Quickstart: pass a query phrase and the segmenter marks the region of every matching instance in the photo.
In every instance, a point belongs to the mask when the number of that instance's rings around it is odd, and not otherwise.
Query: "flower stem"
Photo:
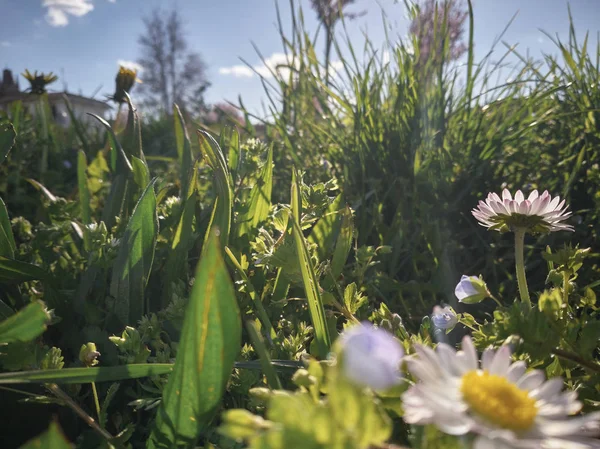
[[[503,305],[495,296],[491,295],[489,297],[495,301],[498,305],[499,307],[503,307]]]
[[[515,238],[515,254],[516,272],[518,284],[518,287],[522,303],[524,303],[531,307],[531,302],[528,289],[525,271],[524,258],[524,244],[525,230],[518,228],[514,230]]]
[[[570,277],[568,272],[564,270],[563,275],[563,304],[566,306],[568,303],[569,294],[568,293],[569,283],[569,279]]]

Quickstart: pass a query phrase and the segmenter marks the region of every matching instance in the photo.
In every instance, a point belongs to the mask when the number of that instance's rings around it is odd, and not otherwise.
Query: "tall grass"
[[[357,212],[357,245],[390,245],[393,251],[385,258],[383,270],[368,283],[369,293],[386,302],[411,301],[416,317],[426,313],[436,301],[454,302],[453,288],[460,273],[482,274],[510,300],[517,292],[500,284],[500,279],[511,279],[512,273],[494,260],[510,260],[509,246],[502,236],[490,237],[475,226],[469,211],[485,193],[503,188],[546,189],[565,195],[583,222],[592,223],[599,169],[592,162],[598,155],[598,46],[594,55],[590,54],[588,36],[580,45],[571,24],[568,43],[552,37],[560,56],[545,55],[538,61],[524,57],[499,37],[484,58],[475,61],[473,37],[475,18],[469,1],[469,49],[465,59],[453,63],[448,56],[448,42],[442,42],[445,54],[419,64],[420,43],[416,37],[397,39],[389,37],[379,48],[366,36],[362,49],[354,47],[344,21],[333,42],[335,56],[342,68],[324,84],[324,66],[317,55],[319,33],[311,34],[305,24],[303,11],[291,1],[291,32],[278,13],[281,42],[288,57],[288,64],[272,70],[270,79],[262,78],[270,116],[267,122],[270,137],[281,142],[276,152],[277,170],[289,172],[291,164],[306,168],[306,180],[338,178],[346,200]],[[588,243],[598,231],[584,227]],[[409,5],[409,15],[414,18],[419,10]],[[384,15],[383,28],[389,29]]]

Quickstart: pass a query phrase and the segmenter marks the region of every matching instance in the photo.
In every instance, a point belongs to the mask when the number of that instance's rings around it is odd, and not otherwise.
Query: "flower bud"
[[[448,306],[442,308],[439,306],[435,306],[433,309],[433,313],[431,317],[431,320],[436,327],[442,329],[452,329],[458,323],[458,318],[456,314],[452,308]]]
[[[485,298],[490,296],[490,292],[487,288],[486,284],[480,277],[463,275],[460,280],[455,289],[455,294],[459,301],[460,302],[468,304],[473,304],[481,302]]]
[[[101,355],[97,350],[95,343],[90,342],[81,346],[79,357],[80,361],[85,365],[89,367],[94,366],[98,364],[97,358]]]
[[[400,382],[400,365],[404,352],[398,340],[389,333],[381,329],[374,328],[369,322],[355,326],[344,332],[340,338],[342,349],[341,363],[344,375],[355,384],[372,388],[376,390],[384,390],[392,387]]]
[[[116,77],[116,86],[115,93],[112,98],[114,102],[120,103],[124,103],[126,100],[125,93],[129,94],[135,83],[137,79],[137,72],[138,71],[121,66]]]

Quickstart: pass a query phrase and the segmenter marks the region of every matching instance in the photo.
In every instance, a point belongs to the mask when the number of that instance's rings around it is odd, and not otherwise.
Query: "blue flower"
[[[357,385],[369,387],[376,390],[384,390],[392,387],[400,382],[400,365],[404,352],[398,340],[386,331],[373,327],[369,322],[355,326],[344,332],[340,339],[342,347],[342,368],[346,377]]]
[[[436,327],[442,329],[452,329],[458,323],[458,318],[456,314],[451,307],[447,306],[443,308],[439,306],[435,306],[431,318],[431,320]]]
[[[455,294],[459,301],[468,304],[478,303],[490,295],[485,282],[482,279],[475,276],[469,276],[463,275],[460,280],[455,289]]]

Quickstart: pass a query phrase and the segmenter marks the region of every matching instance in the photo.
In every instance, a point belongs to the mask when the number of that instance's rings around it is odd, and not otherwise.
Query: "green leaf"
[[[150,174],[149,169],[146,163],[141,159],[135,156],[132,156],[132,162],[134,182],[142,189],[146,187],[150,181]]]
[[[1,197],[0,198],[0,256],[6,257],[10,259],[14,258],[14,251],[16,250],[16,246],[7,209]]]
[[[282,385],[272,364],[270,358],[268,351],[261,336],[253,322],[247,321],[246,326],[250,339],[255,350],[259,357],[263,372],[267,378],[267,382],[270,388],[280,390],[282,389]]]
[[[121,136],[123,151],[128,158],[138,157],[137,158],[142,160],[145,165],[146,163],[142,147],[141,128],[137,111],[133,104],[132,104],[130,96],[125,91],[125,95],[128,106],[128,115],[127,124]]]
[[[176,147],[180,166],[180,173],[181,185],[180,196],[183,198],[188,193],[189,189],[188,179],[193,175],[189,173],[193,163],[193,159],[191,149],[191,144],[185,121],[184,121],[183,116],[178,106],[174,103],[173,110],[173,114],[175,126]]]
[[[110,382],[167,374],[171,373],[173,369],[173,364],[157,364],[133,364],[104,367],[90,367],[41,370],[0,373],[0,384],[43,383],[70,384],[79,384],[95,382]]]
[[[81,218],[84,225],[86,225],[84,231],[84,246],[87,252],[91,250],[91,243],[88,226],[91,222],[90,193],[88,188],[86,171],[87,169],[87,162],[85,154],[81,149],[78,154],[77,174],[79,195],[79,199],[81,214]]]
[[[17,341],[24,342],[30,341],[36,338],[44,332],[46,328],[46,323],[48,320],[48,315],[41,300],[30,304],[15,314],[0,323],[0,345]]]
[[[238,170],[241,158],[240,142],[239,133],[233,127],[231,133],[229,137],[229,143],[228,160],[227,158],[229,168],[232,174],[235,174]]]
[[[213,233],[205,245],[197,270],[194,284],[186,312],[174,370],[163,393],[163,399],[147,447],[152,448],[193,447],[200,433],[207,428],[220,402],[241,346],[241,320],[233,285],[222,258],[218,237]]]
[[[158,230],[158,219],[156,209],[156,199],[154,191],[154,180],[148,184],[139,200],[128,223],[114,264],[110,289],[111,295],[116,299],[115,313],[124,325],[137,323],[144,313],[144,292],[152,267]]]
[[[243,212],[239,214],[239,222],[238,235],[242,235],[246,234],[252,230],[258,228],[258,225],[267,219],[271,205],[272,182],[273,166],[273,146],[271,145],[268,151],[267,159],[255,184],[251,191],[248,201],[244,208]]]
[[[0,256],[0,284],[7,284],[20,283],[35,280],[46,280],[50,279],[49,274],[41,268],[35,265],[10,259]]]
[[[62,432],[59,426],[56,422],[52,422],[49,427],[48,430],[41,435],[32,439],[20,447],[20,449],[70,449],[73,447],[66,438]]]
[[[8,155],[10,151],[14,145],[16,138],[16,134],[15,130],[13,126],[8,120],[4,119],[0,119],[0,163],[2,163]]]
[[[196,186],[199,169],[199,163],[196,163],[193,170],[190,173],[190,178],[186,184],[188,189],[182,203],[180,217],[171,244],[171,248],[167,255],[165,289],[165,298],[162,305],[166,306],[170,300],[170,291],[172,282],[181,277],[182,272],[187,274],[187,266],[188,252],[193,243],[194,237],[194,229],[193,222],[195,214],[197,199]]]
[[[108,123],[102,118],[93,114],[88,114],[98,120],[107,131],[110,145],[112,149],[112,155],[116,157],[116,161],[109,195],[102,213],[101,219],[106,225],[109,230],[115,223],[115,217],[120,216],[123,221],[127,218],[129,211],[129,205],[132,198],[132,193],[130,185],[130,179],[133,172],[133,168],[119,141],[117,140],[115,132]]]
[[[0,384],[20,384],[24,383],[37,384],[49,383],[64,384],[81,384],[95,382],[111,382],[168,374],[172,372],[174,365],[169,363],[143,363],[141,364],[131,364],[105,367],[73,368],[23,371],[0,373]],[[302,362],[282,360],[272,360],[272,364],[275,369],[292,373],[302,366]],[[257,361],[248,361],[246,362],[236,362],[234,366],[240,369],[260,370],[262,365]]]
[[[216,186],[216,190],[218,202],[217,203],[213,222],[209,231],[212,232],[214,227],[218,228],[220,233],[220,240],[222,248],[226,246],[228,242],[231,227],[233,200],[233,190],[231,184],[231,177],[223,154],[219,145],[213,137],[208,133],[202,130],[198,130],[200,148],[203,155],[214,172]]]
[[[304,287],[306,293],[311,319],[315,333],[317,357],[325,358],[329,352],[331,344],[330,336],[325,317],[325,313],[322,299],[319,290],[318,282],[305,239],[302,233],[300,225],[301,209],[302,204],[297,174],[295,168],[292,174],[291,202],[293,233],[297,251],[298,261],[301,271]]]

